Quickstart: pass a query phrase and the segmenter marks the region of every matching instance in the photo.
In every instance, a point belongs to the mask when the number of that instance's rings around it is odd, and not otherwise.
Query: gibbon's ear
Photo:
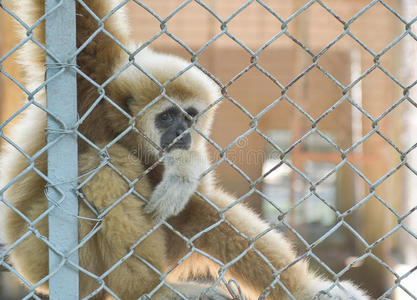
[[[127,110],[131,115],[133,111],[132,109],[132,106],[135,105],[136,101],[133,97],[130,97],[125,100]]]

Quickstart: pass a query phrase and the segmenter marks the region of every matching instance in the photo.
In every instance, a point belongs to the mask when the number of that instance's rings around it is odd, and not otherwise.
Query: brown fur
[[[211,205],[194,194],[183,212],[168,219],[169,223],[186,237],[190,238],[208,227],[222,220],[218,225],[193,241],[193,245],[223,263],[228,263],[243,253],[242,257],[229,266],[226,276],[236,278],[242,286],[247,297],[256,298],[274,279],[274,272],[254,250],[259,250],[277,270],[292,264],[297,258],[289,242],[278,232],[268,231],[268,227],[257,215],[241,204],[237,204],[225,213],[226,222]],[[155,162],[159,152],[136,131],[142,132],[158,145],[158,138],[153,125],[154,116],[170,103],[164,98],[141,114],[141,110],[151,101],[162,93],[174,99],[182,108],[191,103],[201,110],[221,96],[218,87],[196,68],[192,68],[164,87],[159,86],[134,66],[130,66],[104,87],[106,96],[122,108],[136,115],[135,128],[108,149],[111,164],[131,181],[140,177],[144,170]],[[81,188],[82,195],[101,213],[123,195],[128,194],[119,204],[101,217],[100,230],[79,249],[80,265],[86,270],[99,276],[128,253],[136,242],[154,226],[151,216],[144,212],[144,203],[135,195],[129,192],[129,183],[114,169],[107,164],[99,170]],[[101,32],[88,45],[83,44],[98,28],[97,22],[77,3],[77,45],[84,48],[76,61],[83,73],[101,85],[129,61],[129,57],[119,46]],[[9,246],[22,236],[29,236],[11,251],[11,259],[16,269],[30,282],[35,283],[48,274],[48,248],[41,240],[28,233],[28,223],[17,213],[8,208],[5,213],[5,238]],[[133,255],[103,279],[106,285],[122,299],[135,299],[156,287],[160,280],[158,275]],[[130,126],[130,119],[103,98],[78,129],[84,136],[102,148]],[[134,248],[134,253],[145,259],[163,273],[189,251],[184,241],[173,233],[160,227]],[[44,193],[45,181],[31,169],[5,192],[5,199],[32,221],[42,214],[48,206]],[[30,156],[37,154],[44,145],[46,121],[44,112],[36,108],[29,108],[14,129],[11,138]],[[301,260],[280,274],[280,281],[298,299],[311,299],[320,290],[326,288],[331,284],[309,272],[306,262]],[[165,83],[189,64],[174,56],[156,53],[145,48],[133,60],[161,83]],[[28,43],[20,53],[20,61],[24,61],[24,82],[28,88],[35,88],[44,81],[44,53],[34,45]],[[201,276],[209,272],[216,277],[220,266],[195,251],[185,262],[175,268],[167,278],[173,282],[190,276]],[[0,186],[4,186],[32,164],[10,145],[4,151],[1,169],[6,170]],[[212,172],[201,179],[198,190],[221,210],[237,200],[225,193],[214,184],[213,176]],[[128,48],[134,51],[135,47],[128,39],[128,29],[123,11],[119,11],[105,22],[105,29]],[[79,76],[78,81],[78,101],[79,113],[82,118],[99,96],[96,86]],[[140,179],[134,186],[135,190],[148,200],[165,176],[161,166],[156,171]],[[30,25],[43,14],[43,1],[19,0],[16,9],[19,16]],[[79,168],[82,175],[101,164],[97,152],[81,140],[79,150]],[[116,0],[83,0],[101,19],[116,5]],[[99,283],[81,272],[80,296],[85,297],[99,288]],[[204,159],[207,155],[204,139],[193,129],[191,150]],[[198,117],[197,127],[208,135],[213,117],[212,109]],[[79,219],[79,241],[95,228],[96,222],[85,219]],[[177,285],[188,297],[197,297],[204,287],[196,285]],[[175,166],[168,166],[187,176],[193,172],[194,163],[179,164]],[[277,283],[270,293],[270,299],[286,299],[289,297]],[[47,219],[43,218],[33,226],[40,235],[48,237]],[[78,215],[87,218],[98,218],[81,200]],[[46,175],[46,157],[43,153],[36,159],[34,167]],[[357,299],[366,299],[366,295],[349,283],[343,283]],[[37,41],[44,42],[43,26],[34,30]],[[34,97],[40,104],[45,105],[44,90]],[[174,297],[166,288],[155,297]],[[338,288],[331,291],[346,300],[346,294]],[[48,293],[48,284],[38,287],[39,292]],[[184,149],[180,154],[185,160],[191,152]],[[134,97],[135,103],[129,108],[126,99]],[[249,239],[242,237],[227,222],[229,222]],[[259,234],[263,236],[254,241]]]

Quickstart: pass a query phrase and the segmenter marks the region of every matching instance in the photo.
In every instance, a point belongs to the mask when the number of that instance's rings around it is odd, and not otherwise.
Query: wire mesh
[[[70,299],[74,289],[66,281],[54,286],[52,279],[65,268],[93,281],[94,288],[82,299],[91,299],[103,292],[117,299],[122,299],[109,287],[108,280],[126,261],[136,259],[159,279],[148,293],[136,297],[152,298],[164,287],[175,292],[179,298],[187,298],[167,278],[179,266],[197,254],[218,264],[218,274],[207,294],[223,284],[233,299],[245,298],[237,281],[228,279],[225,272],[251,252],[255,253],[273,275],[272,279],[259,298],[266,299],[273,289],[281,289],[288,299],[296,299],[280,277],[305,258],[318,265],[327,273],[333,283],[326,291],[331,291],[354,266],[366,260],[372,260],[381,266],[396,279],[377,299],[389,299],[395,290],[401,289],[411,299],[417,299],[417,295],[403,284],[417,270],[415,265],[402,274],[391,264],[376,254],[378,248],[384,241],[400,232],[417,241],[417,232],[405,220],[414,216],[417,206],[411,206],[401,212],[387,199],[379,195],[378,188],[394,175],[406,169],[416,176],[417,172],[410,160],[417,143],[408,141],[401,145],[384,132],[382,124],[392,112],[405,103],[417,108],[412,92],[417,80],[406,83],[381,63],[387,53],[407,37],[416,43],[417,37],[414,29],[417,16],[406,16],[389,2],[380,0],[369,1],[349,19],[342,17],[324,0],[307,1],[288,17],[283,17],[267,1],[257,0],[246,1],[230,15],[223,18],[210,1],[185,0],[165,17],[161,16],[144,1],[122,0],[104,16],[99,16],[90,7],[91,1],[76,0],[78,8],[97,24],[96,30],[70,53],[63,56],[38,38],[35,33],[49,17],[62,12],[61,7],[65,1],[58,1],[34,22],[25,21],[6,3],[0,2],[2,11],[16,21],[26,32],[26,37],[0,58],[1,65],[29,42],[50,59],[44,66],[54,73],[41,82],[21,82],[1,67],[0,73],[22,90],[28,100],[0,126],[0,137],[19,157],[18,167],[3,164],[2,168],[15,168],[0,190],[2,209],[20,217],[26,223],[26,230],[0,252],[0,266],[22,281],[26,289],[22,299],[41,299],[37,292],[47,281],[57,299]],[[171,146],[190,132],[198,133],[219,155],[202,174],[201,178],[210,174],[220,165],[226,164],[237,172],[247,183],[248,190],[228,205],[221,208],[210,200],[210,196],[198,190],[195,194],[217,212],[218,220],[190,237],[167,221],[151,225],[148,231],[135,240],[114,263],[99,274],[94,273],[73,259],[77,252],[95,239],[103,229],[103,220],[115,211],[116,206],[132,197],[147,204],[149,196],[141,193],[136,187],[165,160],[163,155],[139,175],[133,178],[112,161],[114,155],[111,149],[123,139],[134,133],[150,143],[158,151],[163,150],[151,138],[135,127],[135,119],[146,116],[154,105],[165,99],[187,116],[186,110],[167,92],[167,86],[193,68],[197,68],[214,81],[221,91],[221,96],[200,111],[198,117],[208,114],[211,108],[227,102],[249,119],[249,127],[223,147],[194,123],[191,127],[172,141]],[[72,74],[92,86],[98,96],[76,119],[66,123],[61,120],[72,113],[65,108],[59,117],[42,99],[56,80],[66,74]],[[164,82],[158,81],[150,71],[135,59],[161,36],[168,36],[191,57],[188,65]],[[155,84],[160,92],[146,106],[133,116],[108,94],[107,90],[128,68],[134,68]],[[120,37],[106,28],[107,22],[129,4],[142,8],[159,23],[160,30],[148,40],[132,50]],[[401,23],[401,33],[378,52],[353,33],[352,26],[376,5],[381,5]],[[343,30],[318,51],[312,49],[288,28],[314,5],[319,6],[342,26]],[[347,83],[340,81],[320,63],[322,58],[347,36],[372,58],[372,64]],[[288,92],[313,71],[318,71],[336,85],[342,96],[317,117],[308,111]],[[200,56],[222,38],[230,39],[250,56],[249,64],[227,81],[220,80],[199,61]],[[180,13],[192,4],[213,17],[219,30],[209,41],[195,50],[170,30],[169,21],[181,17]],[[94,43],[98,35],[103,35],[130,59],[110,76],[103,78],[86,73],[79,60],[76,65],[73,59]],[[280,23],[272,38],[254,50],[229,29],[231,23],[254,3]],[[404,94],[376,117],[352,97],[354,90],[376,70],[381,71]],[[224,214],[254,195],[271,205],[278,211],[277,222],[253,236],[240,231]],[[280,89],[281,94],[256,114],[229,94],[229,89],[252,70],[258,71]],[[7,259],[19,246],[31,239],[41,241],[43,248],[60,257],[58,265],[36,281],[25,277]],[[287,37],[305,57],[306,64],[287,84],[281,81],[259,62],[262,54],[282,37]],[[284,148],[258,124],[266,114],[284,102],[307,121],[310,128],[299,137],[295,138]],[[231,150],[238,146],[254,133],[278,154],[279,162],[256,178],[247,174],[229,155]],[[336,139],[319,127],[326,118],[346,104],[371,123],[373,127],[348,147],[340,146]],[[318,238],[311,243],[291,221],[291,214],[311,197],[316,197],[334,212],[337,221]],[[334,175],[347,166],[366,186],[366,194],[350,208],[343,211],[332,204],[317,191]],[[381,177],[373,181],[350,159],[366,142],[377,135],[394,150],[399,161]],[[161,270],[137,251],[148,239],[162,229],[169,231],[186,244],[189,251],[166,270]],[[314,135],[319,136],[337,155],[337,164],[315,179],[293,161],[291,156]],[[393,214],[397,224],[371,243],[348,219],[372,200],[376,199]],[[349,232],[364,251],[338,271],[333,270],[314,250],[327,239],[341,228]],[[270,176],[284,167],[307,183],[308,191],[296,198],[290,207],[283,209],[258,187]],[[293,235],[304,248],[296,259],[278,270],[262,251],[257,248],[256,242],[273,230],[283,230]],[[57,124],[56,128],[47,127],[48,139],[45,145],[42,140],[38,149],[23,146],[4,130],[22,115],[45,114]],[[248,244],[246,248],[225,263],[197,246],[195,241],[225,224]],[[14,187],[24,184],[28,175],[40,178],[44,184],[41,188],[51,206],[37,215],[26,216],[16,201],[8,199],[7,192]],[[86,121],[103,105],[110,107],[130,124],[110,140],[101,143],[91,139],[91,135],[82,129]],[[57,145],[66,148],[64,141],[69,135],[96,153],[97,160],[91,163],[76,176],[58,180],[51,175],[55,168],[67,174],[74,170],[74,160],[69,164],[66,156],[52,161],[52,149]],[[115,174],[119,183],[128,187],[121,193],[111,199],[112,203],[103,209],[96,207],[84,193],[90,182],[105,172]],[[89,229],[75,245],[63,249],[58,237],[68,232],[77,230],[77,222],[89,222]],[[58,234],[50,235],[37,229],[39,224],[49,219],[51,225],[53,211],[72,220],[72,225],[61,222],[53,226]],[[78,215],[64,204],[68,203],[68,194],[77,195],[79,201],[89,209],[86,215]],[[51,189],[59,190],[61,196],[55,201],[50,195]],[[44,160],[48,151],[48,172],[38,162]],[[63,86],[75,93],[76,88],[66,81]],[[55,42],[66,41],[57,33]],[[76,185],[75,189],[64,185],[69,182]],[[78,19],[87,17],[78,12]]]

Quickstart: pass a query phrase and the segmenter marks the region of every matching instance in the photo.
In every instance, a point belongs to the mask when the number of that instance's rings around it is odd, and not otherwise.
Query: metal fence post
[[[48,121],[48,143],[55,143],[48,151],[48,176],[52,184],[48,188],[49,206],[56,206],[49,215],[49,238],[53,248],[49,250],[49,266],[52,276],[49,281],[50,293],[50,299],[71,300],[78,299],[78,270],[72,265],[78,265],[78,254],[74,250],[78,243],[78,224],[76,216],[78,215],[78,200],[74,191],[77,185],[78,167],[78,161],[77,138],[74,130],[74,125],[77,121],[77,97],[76,72],[71,68],[75,63],[74,54],[76,50],[76,23],[75,0],[45,0],[46,20],[46,45],[49,52],[47,56],[47,93]]]

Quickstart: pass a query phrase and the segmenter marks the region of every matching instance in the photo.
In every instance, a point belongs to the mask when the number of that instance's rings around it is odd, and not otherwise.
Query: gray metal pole
[[[77,185],[78,167],[78,155],[76,134],[72,130],[77,121],[77,96],[76,73],[72,67],[76,59],[72,57],[76,50],[76,21],[75,0],[45,0],[45,10],[47,14],[45,31],[47,49],[52,53],[46,57],[47,67],[46,78],[51,81],[47,83],[47,106],[52,115],[48,114],[48,144],[53,143],[48,152],[48,176],[52,184],[48,188],[49,206],[56,206],[49,215],[49,238],[53,247],[49,249],[49,266],[52,276],[49,281],[50,293],[50,299],[69,300],[78,299],[78,271],[67,260],[78,266],[78,253],[74,250],[78,243],[78,202],[75,190]]]

